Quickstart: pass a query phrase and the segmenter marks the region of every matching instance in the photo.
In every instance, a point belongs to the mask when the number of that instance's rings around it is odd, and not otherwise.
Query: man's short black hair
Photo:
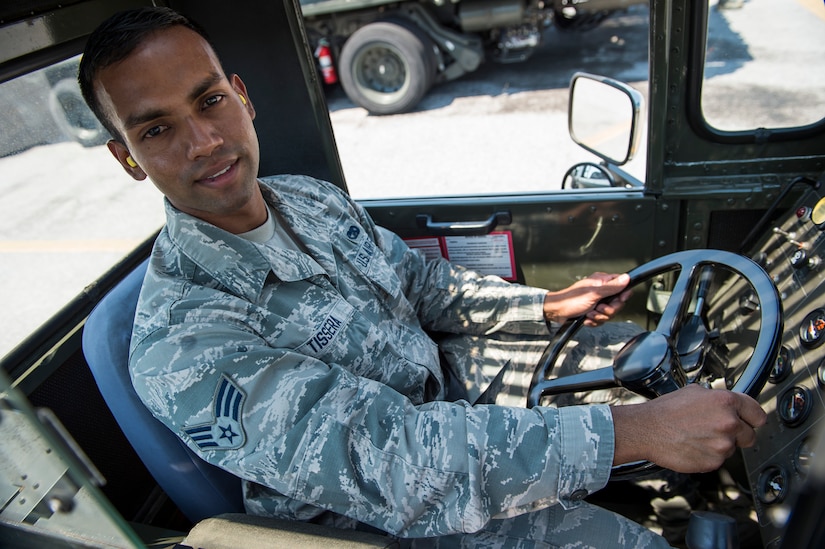
[[[181,26],[191,29],[202,37],[212,46],[212,42],[204,30],[196,23],[171,9],[164,7],[145,7],[116,13],[99,25],[89,37],[79,66],[78,79],[81,92],[88,106],[103,125],[117,141],[124,142],[123,138],[103,111],[94,91],[94,82],[100,71],[126,58],[152,33],[175,26]]]

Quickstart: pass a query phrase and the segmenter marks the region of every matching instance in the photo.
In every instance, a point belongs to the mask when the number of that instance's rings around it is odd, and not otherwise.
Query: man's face
[[[127,58],[100,71],[94,88],[104,109],[123,137],[126,145],[111,141],[108,148],[135,179],[144,179],[147,175],[176,208],[233,232],[243,232],[261,224],[266,218],[265,206],[256,181],[259,159],[259,147],[253,124],[254,112],[243,83],[237,75],[227,79],[214,52],[206,41],[196,33],[184,27],[172,27],[152,34]]]

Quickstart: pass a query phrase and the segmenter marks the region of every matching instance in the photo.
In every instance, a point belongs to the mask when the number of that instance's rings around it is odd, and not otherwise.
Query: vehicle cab
[[[632,15],[644,19],[646,79],[625,82],[622,18],[605,31],[606,42],[582,44],[606,54],[616,73],[596,74],[590,58],[565,59],[563,124],[549,131],[570,136],[571,147],[559,155],[560,173],[523,190],[521,177],[497,178],[494,191],[457,190],[446,176],[428,196],[399,184],[389,193],[352,192],[365,181],[348,168],[352,134],[339,126],[342,96],[324,85],[299,2],[174,1],[162,2],[201,23],[210,35],[228,72],[241,74],[253,98],[261,150],[260,174],[299,173],[324,179],[353,194],[377,222],[422,251],[520,283],[557,290],[594,271],[631,272],[636,289],[621,317],[669,339],[667,367],[678,363],[677,381],[748,392],[758,400],[770,417],[754,446],[736,453],[722,469],[672,486],[652,481],[641,493],[618,479],[591,499],[662,532],[668,525],[667,505],[677,497],[694,503],[688,510],[738,516],[750,527],[737,535],[741,547],[822,547],[825,375],[825,81],[825,5],[817,0],[746,1],[688,0],[633,2]],[[400,546],[391,536],[343,531],[244,516],[238,483],[185,453],[164,473],[154,469],[156,432],[120,412],[128,387],[93,364],[92,354],[122,349],[130,337],[129,296],[139,285],[156,234],[164,222],[161,196],[154,186],[132,182],[103,146],[109,137],[84,106],[74,76],[86,38],[101,21],[118,10],[159,3],[146,0],[27,0],[0,6],[0,187],[3,191],[0,237],[3,339],[0,343],[0,545],[7,547],[59,547],[230,546],[246,539],[281,544]],[[548,394],[635,383],[644,396],[655,399],[660,368],[641,378],[620,356],[599,379],[562,379],[554,369],[557,350],[548,348],[548,359],[537,365],[535,404]],[[489,138],[489,150],[470,150],[464,165],[510,166],[544,160],[541,155],[514,159],[502,140]],[[412,164],[394,170],[426,173],[444,144],[431,138]],[[361,125],[379,131],[374,119],[392,121],[444,112],[427,105],[407,115],[363,118]],[[685,547],[688,518],[679,519],[672,544]],[[213,482],[201,493],[188,480],[193,471]],[[634,480],[654,478],[648,469],[631,471]],[[661,357],[651,350],[644,362],[658,366]],[[497,69],[472,73],[495,80]],[[118,311],[119,325],[99,311]],[[700,516],[694,532],[709,528]]]

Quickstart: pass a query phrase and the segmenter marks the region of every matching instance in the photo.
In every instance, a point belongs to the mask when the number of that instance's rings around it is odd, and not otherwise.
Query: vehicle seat
[[[115,286],[95,307],[87,320],[82,336],[83,353],[105,401],[128,440],[155,479],[187,518],[195,523],[205,518],[225,513],[243,513],[242,488],[239,478],[204,461],[193,452],[171,431],[154,417],[139,399],[132,385],[128,369],[128,355],[133,322],[139,293],[148,263],[147,259]]]

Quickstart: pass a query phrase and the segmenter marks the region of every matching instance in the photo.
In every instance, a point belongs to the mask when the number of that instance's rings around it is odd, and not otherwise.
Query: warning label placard
[[[513,251],[511,231],[502,231],[479,236],[453,236],[404,239],[411,248],[421,249],[427,258],[442,256],[454,263],[484,274],[496,275],[506,280],[516,280],[515,260]]]

